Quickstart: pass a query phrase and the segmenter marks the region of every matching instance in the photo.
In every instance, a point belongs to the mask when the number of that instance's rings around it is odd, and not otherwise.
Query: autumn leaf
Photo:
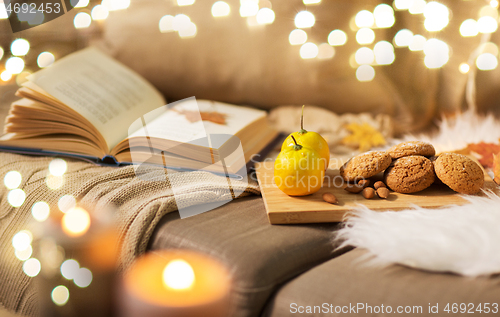
[[[184,110],[177,110],[176,108],[176,111],[184,115],[188,121],[192,122],[190,123],[196,122],[201,120],[205,121],[209,121],[218,124],[222,124],[223,126],[226,122],[226,114],[221,113],[216,111],[207,112],[202,111],[200,112],[196,111]]]
[[[347,130],[351,132],[351,134],[343,139],[341,143],[351,146],[355,146],[359,148],[359,151],[363,152],[368,150],[376,146],[381,146],[386,144],[386,140],[380,132],[367,123],[360,124],[356,123],[351,123],[346,126]]]
[[[493,166],[494,180],[499,186],[500,184],[500,151],[498,154],[494,155],[493,156]]]
[[[494,158],[493,158],[495,154],[500,153],[500,145],[498,144],[480,142],[480,143],[469,144],[467,149],[471,152],[473,152],[479,156],[478,159],[481,164],[482,165],[487,168],[493,167],[494,162]]]

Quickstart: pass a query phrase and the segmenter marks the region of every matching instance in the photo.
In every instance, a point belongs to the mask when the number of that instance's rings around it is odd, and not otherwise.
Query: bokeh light
[[[300,49],[300,55],[302,59],[310,59],[315,58],[318,56],[319,50],[318,46],[316,44],[309,42],[304,44],[303,44]]]
[[[11,53],[15,56],[24,56],[28,53],[30,48],[30,43],[26,40],[21,38],[13,41],[11,45]]]
[[[298,28],[309,28],[315,25],[315,17],[311,12],[307,11],[299,11],[295,17],[295,26]]]
[[[15,249],[15,255],[20,261],[24,261],[28,260],[31,256],[33,252],[33,249],[31,245],[29,245],[26,249],[22,250]]]
[[[4,50],[0,45],[0,60],[3,58],[4,54]]]
[[[50,207],[47,203],[43,201],[39,201],[34,204],[33,205],[31,210],[33,218],[37,221],[39,222],[43,222],[44,221],[49,217],[50,213]]]
[[[420,14],[424,13],[426,2],[425,0],[413,0],[408,10],[410,14]]]
[[[347,36],[345,32],[341,30],[338,29],[331,31],[328,37],[328,43],[333,46],[339,46],[344,45],[347,41]]]
[[[105,6],[101,5],[97,5],[92,9],[91,14],[91,16],[93,20],[104,20],[109,16],[109,12],[107,8]]]
[[[9,171],[4,177],[4,184],[6,188],[11,189],[15,189],[19,187],[22,181],[22,175],[17,171]]]
[[[239,11],[241,17],[247,17],[254,16],[258,13],[259,9],[259,6],[258,1],[248,0],[242,0],[241,3]]]
[[[56,190],[62,187],[64,183],[64,178],[65,177],[61,176],[48,175],[46,178],[46,183],[47,187],[53,190]]]
[[[424,64],[427,68],[431,69],[435,69],[440,68],[446,64],[448,60],[448,56],[443,56],[445,55],[439,56],[441,55],[436,56],[432,55],[425,55],[424,60]]]
[[[473,19],[467,19],[461,23],[460,29],[460,34],[464,37],[470,37],[478,35],[478,27],[477,22]]]
[[[7,71],[11,74],[18,74],[22,72],[24,68],[25,64],[23,59],[19,57],[10,57],[7,61],[5,65]]]
[[[195,0],[177,0],[177,4],[180,6],[187,6],[191,5],[195,3]]]
[[[446,64],[449,59],[450,50],[448,45],[444,42],[440,40],[436,39],[430,39],[425,43],[423,51],[425,55],[424,62],[425,66],[430,69],[440,68]]]
[[[191,288],[195,282],[195,276],[194,271],[189,263],[181,259],[177,259],[169,262],[166,266],[163,271],[163,282],[166,287],[171,288],[177,290],[185,290]]]
[[[191,22],[191,20],[187,15],[183,14],[177,14],[172,22],[172,27],[173,27],[175,31],[179,31],[188,27]]]
[[[22,230],[15,234],[12,240],[12,244],[15,250],[19,250],[20,251],[25,250],[31,245],[33,238],[32,234],[30,231],[26,230]]]
[[[327,43],[321,43],[318,47],[318,53],[317,58],[320,59],[330,59],[334,57],[335,53],[335,49]]]
[[[358,67],[356,71],[356,78],[361,82],[366,82],[371,81],[374,79],[375,75],[375,71],[373,67],[369,65],[362,65]]]
[[[392,44],[386,41],[381,41],[377,43],[376,43],[373,50],[375,56],[375,60],[377,65],[388,65],[393,63],[395,59],[395,57],[394,48]]]
[[[166,15],[162,17],[159,22],[159,28],[161,33],[175,32],[174,31],[173,25],[174,17],[171,15]]]
[[[10,16],[7,13],[5,5],[1,6],[0,7],[0,19],[6,19]]]
[[[256,22],[260,25],[264,25],[271,24],[274,22],[275,18],[275,14],[273,10],[269,8],[263,8],[259,10],[256,16]]]
[[[81,268],[77,273],[74,278],[73,281],[78,287],[83,288],[87,287],[91,284],[93,277],[92,273],[89,269],[85,268]]]
[[[289,43],[292,45],[300,45],[304,44],[307,40],[308,37],[306,32],[304,30],[298,29],[296,29],[292,31],[289,36]]]
[[[49,163],[49,171],[51,175],[56,176],[62,176],[67,170],[67,164],[65,160],[58,158],[53,160]]]
[[[497,30],[498,26],[498,22],[494,18],[489,16],[484,16],[486,17],[481,17],[477,22],[477,28],[480,34],[481,33],[493,33]]]
[[[79,207],[75,207],[67,211],[64,215],[62,219],[62,227],[64,232],[70,236],[77,237],[81,236],[87,232],[90,227],[91,221],[89,213],[85,210]]]
[[[25,194],[24,190],[20,189],[14,189],[8,192],[7,199],[10,205],[17,208],[18,207],[20,207],[24,202],[26,198],[26,194]]]
[[[60,270],[61,274],[65,279],[69,280],[73,280],[76,276],[78,273],[80,269],[80,265],[79,264],[76,260],[72,259],[68,259],[61,264]]]
[[[321,0],[303,0],[303,3],[306,5],[314,4],[318,4],[321,3]]]
[[[425,5],[425,8],[423,13],[425,18],[424,26],[427,31],[432,32],[440,31],[448,25],[449,21],[449,9],[444,5],[435,1],[431,1]]]
[[[355,60],[358,65],[368,64],[372,64],[373,63],[375,58],[374,53],[371,49],[366,47],[362,47],[357,50],[355,54]]]
[[[74,20],[74,25],[76,29],[87,28],[91,25],[92,19],[90,15],[88,13],[84,12],[80,12],[76,14]]]
[[[212,6],[211,12],[213,17],[219,17],[228,16],[230,13],[230,8],[229,4],[223,1],[216,1]]]
[[[375,38],[375,34],[373,30],[369,28],[362,28],[356,32],[356,41],[361,45],[370,44],[374,42]]]
[[[414,51],[420,51],[424,49],[424,46],[427,40],[426,39],[424,36],[420,35],[417,34],[412,37],[412,40],[409,46],[409,50]]]
[[[373,15],[374,15],[376,27],[381,28],[389,28],[393,26],[395,22],[394,9],[393,11],[392,7],[386,4],[380,4],[375,7]]]
[[[394,4],[394,7],[398,10],[408,10],[410,7],[413,1],[414,0],[395,0],[393,4]]]
[[[367,10],[362,10],[357,13],[355,17],[355,23],[358,28],[363,28],[367,27],[368,28],[373,26],[375,21],[374,15],[369,11]]]
[[[12,74],[6,70],[4,71],[0,74],[0,79],[5,82],[10,81],[12,78]]]
[[[58,208],[64,213],[65,213],[72,208],[74,208],[76,205],[76,199],[71,195],[63,195],[58,201]]]
[[[448,45],[444,42],[438,39],[433,38],[426,41],[426,42],[423,49],[425,55],[430,55],[443,54],[449,56],[450,50]]]
[[[470,67],[468,63],[462,63],[459,65],[459,69],[460,73],[465,74],[469,73]]]
[[[394,44],[398,47],[406,47],[410,45],[412,41],[414,36],[413,32],[407,29],[403,29],[399,31],[395,34],[394,40]]]
[[[57,305],[59,306],[63,306],[68,302],[69,298],[69,291],[67,287],[63,285],[60,285],[55,287],[51,293],[51,297],[53,302]]]
[[[476,61],[476,65],[479,70],[486,71],[492,70],[496,69],[498,65],[498,61],[496,56],[490,53],[482,53],[477,57]]]
[[[23,263],[23,270],[26,275],[30,277],[34,277],[38,275],[40,272],[41,268],[41,264],[39,260],[35,258],[30,258]]]
[[[40,53],[37,59],[37,63],[40,68],[43,68],[51,66],[54,63],[55,59],[54,55],[52,53],[48,52],[44,52]]]
[[[178,33],[181,38],[191,38],[196,36],[197,32],[197,27],[193,22],[189,22],[184,28],[180,29]]]

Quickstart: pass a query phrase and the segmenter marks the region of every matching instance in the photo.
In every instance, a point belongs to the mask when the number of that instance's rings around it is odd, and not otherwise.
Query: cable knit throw
[[[31,220],[31,206],[38,201],[45,201],[56,211],[59,198],[66,194],[71,194],[82,204],[96,206],[96,211],[112,204],[116,209],[122,247],[120,257],[120,268],[128,267],[135,257],[145,252],[149,240],[155,227],[164,215],[177,209],[177,203],[185,207],[203,203],[232,200],[220,194],[228,185],[227,179],[207,172],[178,172],[168,171],[170,180],[175,179],[175,199],[170,181],[147,181],[136,177],[133,166],[118,168],[97,166],[93,164],[74,160],[67,160],[68,168],[64,176],[64,186],[57,190],[48,189],[45,182],[51,157],[32,157],[6,153],[0,153],[0,176],[2,180],[6,173],[13,170],[19,171],[23,178],[20,188],[26,192],[26,200],[20,208],[14,208],[7,201],[8,190],[1,184],[0,189],[0,306],[28,316],[38,315],[34,288],[30,284],[30,278],[22,272],[22,262],[16,259],[11,241],[15,234],[26,227]],[[258,184],[253,181],[246,182],[231,180],[233,191],[242,193],[239,197],[259,193]]]

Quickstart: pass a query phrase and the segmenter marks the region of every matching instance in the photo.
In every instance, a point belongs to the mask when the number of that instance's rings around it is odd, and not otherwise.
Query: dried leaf
[[[178,112],[184,115],[185,115],[186,119],[192,123],[195,122],[202,120],[205,121],[209,121],[218,124],[226,124],[226,117],[227,115],[216,111],[208,112],[201,111],[201,112],[196,111],[184,110],[175,110]]]
[[[500,184],[500,151],[498,154],[494,155],[493,156],[493,166],[494,180],[499,186]]]
[[[351,146],[359,147],[359,151],[363,152],[368,150],[376,146],[381,146],[386,144],[386,140],[380,132],[370,125],[366,123],[361,124],[355,123],[349,123],[346,127],[352,134],[346,137],[342,141],[342,143]]]
[[[500,145],[498,144],[479,142],[481,143],[468,144],[468,150],[475,153],[478,157],[479,162],[485,167],[489,168],[493,167],[493,156],[500,152]]]

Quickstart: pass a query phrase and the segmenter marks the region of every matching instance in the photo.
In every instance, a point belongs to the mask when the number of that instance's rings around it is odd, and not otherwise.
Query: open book
[[[128,68],[95,48],[88,48],[62,58],[51,66],[32,74],[16,93],[21,99],[14,102],[6,119],[4,134],[0,139],[0,148],[7,151],[36,154],[62,154],[108,164],[150,163],[168,167],[192,170],[205,170],[223,173],[237,173],[250,161],[253,155],[259,153],[278,135],[269,125],[265,111],[204,100],[197,100],[193,97],[167,105],[163,97],[150,83]]]

